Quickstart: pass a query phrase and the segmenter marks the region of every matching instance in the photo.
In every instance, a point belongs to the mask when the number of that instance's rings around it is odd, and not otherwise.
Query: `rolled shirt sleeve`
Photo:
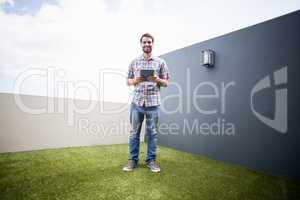
[[[169,80],[170,76],[169,70],[165,61],[163,60],[162,59],[161,68],[160,66],[160,71],[159,78],[166,80]]]
[[[129,66],[128,69],[128,73],[127,78],[129,79],[133,79],[134,77],[134,68],[135,62],[132,61]]]

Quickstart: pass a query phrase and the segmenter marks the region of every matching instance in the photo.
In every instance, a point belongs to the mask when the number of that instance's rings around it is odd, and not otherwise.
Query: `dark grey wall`
[[[231,33],[162,55],[161,57],[165,59],[171,72],[171,82],[168,88],[162,90],[163,102],[161,112],[159,144],[190,152],[202,154],[214,159],[222,160],[265,171],[272,174],[286,176],[300,181],[300,118],[299,114],[300,98],[299,94],[300,84],[300,10],[292,13]],[[212,69],[201,66],[201,49],[213,49],[216,53],[215,65]],[[251,110],[251,93],[256,84],[265,86],[265,88],[253,93],[253,110]],[[264,123],[253,112],[265,117],[268,122]],[[212,111],[210,115],[198,109]],[[287,116],[285,120],[285,107],[287,107]],[[257,83],[266,77],[265,82]],[[196,95],[215,95],[205,97]],[[272,123],[273,128],[265,123]],[[268,84],[268,76],[270,81],[270,88]],[[192,99],[196,97],[194,105]],[[227,84],[226,93],[224,89]]]

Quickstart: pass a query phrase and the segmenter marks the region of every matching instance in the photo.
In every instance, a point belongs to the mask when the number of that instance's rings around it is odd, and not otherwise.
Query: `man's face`
[[[153,42],[151,38],[149,37],[143,37],[141,43],[142,49],[144,53],[151,53],[152,51]]]

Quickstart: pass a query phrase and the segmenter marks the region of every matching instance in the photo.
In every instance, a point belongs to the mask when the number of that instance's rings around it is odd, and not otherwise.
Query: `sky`
[[[283,3],[282,0],[232,0],[222,1],[212,0],[208,1],[192,0],[183,1],[177,0],[153,0],[149,1],[143,0],[0,0],[0,92],[13,93],[86,99],[90,98],[107,101],[118,102],[129,102],[131,90],[126,84],[126,73],[130,62],[142,53],[139,42],[139,37],[146,32],[153,34],[155,38],[153,53],[158,56],[162,54],[234,31],[277,17],[300,9],[300,0],[290,0]]]

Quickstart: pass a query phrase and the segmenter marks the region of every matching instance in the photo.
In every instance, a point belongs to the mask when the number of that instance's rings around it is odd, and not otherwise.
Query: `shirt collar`
[[[148,59],[149,60],[154,60],[154,57],[152,53]],[[143,53],[140,57],[141,60],[145,60]]]

